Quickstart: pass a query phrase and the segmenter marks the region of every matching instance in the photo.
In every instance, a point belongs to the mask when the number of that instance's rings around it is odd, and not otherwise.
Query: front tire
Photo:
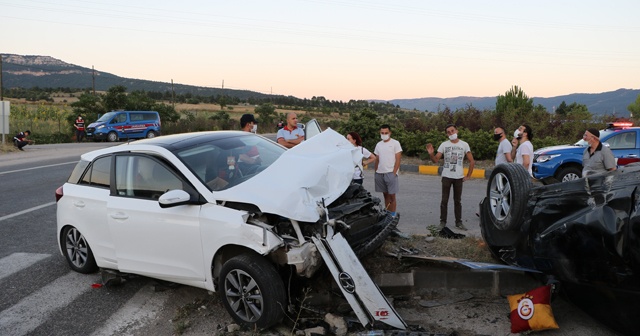
[[[566,167],[561,169],[558,173],[556,179],[560,181],[561,182],[566,182],[574,180],[581,178],[581,174],[582,174],[581,170],[576,167],[569,166],[571,167]]]
[[[63,230],[61,246],[64,250],[64,255],[69,265],[74,271],[85,274],[93,273],[98,270],[98,268],[91,249],[86,239],[79,230],[72,226],[68,226]]]
[[[264,257],[254,254],[242,254],[228,260],[222,267],[219,280],[221,298],[227,310],[236,322],[249,330],[269,328],[283,319],[286,307],[286,294],[283,281],[273,265],[268,262]]]
[[[114,142],[118,141],[118,136],[116,132],[109,132],[107,136],[107,141],[110,142]]]
[[[157,136],[156,132],[152,131],[150,131],[146,134],[146,138],[153,138]]]

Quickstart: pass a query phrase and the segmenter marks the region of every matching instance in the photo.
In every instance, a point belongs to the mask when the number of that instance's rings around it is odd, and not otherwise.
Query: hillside
[[[27,56],[11,54],[3,54],[3,84],[5,89],[16,87],[29,88],[33,87],[54,88],[58,87],[79,88],[92,88],[93,69],[67,63],[48,56]],[[105,91],[114,85],[121,85],[127,87],[128,91],[140,90],[162,92],[171,91],[171,83],[160,82],[138,79],[125,78],[109,73],[95,70],[95,91]],[[209,96],[225,95],[236,97],[242,100],[250,98],[263,98],[269,96],[255,91],[212,88],[179,84],[174,84],[173,87],[176,94],[190,93],[194,95]]]
[[[94,73],[92,69],[67,63],[49,56],[42,56],[3,54],[3,62],[2,75],[4,88],[20,87],[25,88],[37,87],[50,88],[63,87],[84,89],[93,87],[92,80]],[[577,103],[586,105],[591,112],[597,115],[614,114],[621,117],[629,117],[627,106],[633,102],[640,93],[640,89],[619,89],[614,91],[592,94],[576,93],[554,97],[533,97],[534,104],[543,106],[551,112],[564,101],[568,104]],[[436,112],[448,107],[453,110],[471,105],[481,110],[494,110],[497,97],[474,97],[462,96],[450,98],[438,98],[434,97],[407,99],[394,99],[387,102],[405,109]],[[171,83],[127,78],[96,70],[95,75],[95,90],[104,91],[113,86],[120,85],[127,87],[128,91],[140,90],[162,92],[171,91]],[[190,93],[194,95],[207,96],[225,95],[235,97],[245,101],[250,98],[266,98],[270,95],[247,90],[236,90],[204,87],[180,84],[173,84],[175,94],[183,94]],[[378,102],[385,102],[380,100],[371,100]]]
[[[629,113],[627,109],[628,105],[634,102],[640,93],[640,89],[619,89],[615,91],[593,94],[577,93],[553,97],[533,97],[534,105],[541,105],[551,112],[564,101],[567,105],[575,102],[586,105],[591,113],[598,115],[613,114],[622,117],[628,117]],[[422,111],[436,112],[448,107],[453,110],[471,105],[481,110],[487,109],[491,110],[495,109],[496,97],[466,97],[440,98],[430,97],[428,98],[404,99],[398,99],[390,100],[389,102],[407,109],[416,109]]]

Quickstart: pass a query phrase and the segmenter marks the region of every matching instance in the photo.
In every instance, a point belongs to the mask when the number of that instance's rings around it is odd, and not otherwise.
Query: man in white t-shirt
[[[375,188],[376,192],[382,192],[384,197],[385,206],[388,211],[390,211],[392,216],[396,216],[396,194],[399,190],[398,173],[400,165],[402,149],[400,143],[396,140],[391,138],[391,127],[385,124],[380,127],[380,131],[381,141],[377,143],[373,153],[378,157],[375,163]]]
[[[509,163],[513,161],[511,154],[512,146],[510,142],[507,138],[505,134],[504,128],[500,127],[496,127],[494,130],[494,134],[493,136],[494,140],[498,141],[499,143],[495,160],[495,164],[496,166],[503,163]]]
[[[450,124],[445,127],[445,131],[450,140],[444,142],[438,147],[437,154],[434,155],[434,149],[432,143],[427,143],[426,148],[432,161],[436,164],[444,155],[444,162],[442,172],[442,195],[440,207],[440,229],[444,228],[446,224],[448,212],[448,203],[451,187],[453,187],[454,193],[454,203],[455,225],[458,229],[467,230],[467,228],[463,225],[461,217],[462,213],[461,198],[463,187],[463,182],[470,178],[474,168],[475,162],[469,146],[466,142],[457,138],[458,131],[455,125]],[[466,157],[469,162],[469,167],[468,172],[465,177],[463,170],[463,159]]]
[[[533,138],[533,132],[530,126],[523,124],[518,128],[514,134],[514,138],[512,141],[512,154],[515,158],[515,162],[523,165],[528,172],[530,176],[534,176],[532,174],[533,150],[533,146],[531,142]]]

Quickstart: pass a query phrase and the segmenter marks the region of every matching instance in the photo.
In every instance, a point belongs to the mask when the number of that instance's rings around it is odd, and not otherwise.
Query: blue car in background
[[[547,147],[539,149],[534,152],[534,157],[532,169],[534,178],[544,181],[542,183],[564,182],[577,179],[582,177],[582,157],[585,149],[588,145],[586,141],[581,140],[572,145],[566,145]],[[600,140],[605,146],[609,146],[616,158],[617,166],[623,166],[627,164],[640,161],[640,127],[633,127],[631,123],[608,123],[606,129],[600,131]]]
[[[90,124],[86,129],[86,133],[87,139],[91,139],[95,141],[101,141],[106,140],[110,142],[114,142],[123,139],[152,138],[161,134],[161,123],[159,113],[155,111],[111,111],[103,115],[95,122]]]

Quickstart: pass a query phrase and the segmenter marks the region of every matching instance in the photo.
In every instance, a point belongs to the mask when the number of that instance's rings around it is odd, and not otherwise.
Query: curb
[[[436,175],[440,176],[442,172],[443,166],[419,165],[400,164],[400,172],[409,172],[427,175]],[[492,173],[492,169],[474,169],[472,176],[474,178],[481,178],[488,179]],[[366,165],[365,169],[373,170],[375,166],[371,165]],[[464,168],[464,174],[466,175],[468,171],[468,168]]]

